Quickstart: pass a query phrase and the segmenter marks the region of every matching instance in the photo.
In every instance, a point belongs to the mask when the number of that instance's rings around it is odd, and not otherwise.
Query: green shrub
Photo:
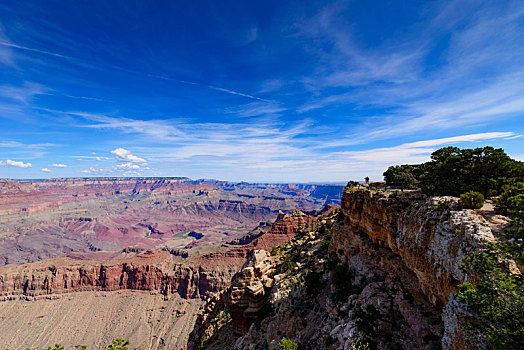
[[[358,187],[359,186],[359,182],[357,181],[349,181],[345,187],[345,190],[347,190]]]
[[[507,187],[513,186],[524,178],[524,163],[511,159],[503,150],[487,146],[473,149],[460,149],[456,147],[445,147],[431,153],[431,161],[418,165],[412,165],[390,166],[384,174],[384,178],[388,185],[393,184],[399,185],[405,188],[414,188],[419,187],[428,195],[445,195],[456,196],[469,191],[479,192],[488,197],[502,195]]]
[[[488,197],[502,194],[505,187],[519,181],[524,178],[524,163],[512,159],[501,149],[496,149],[490,146],[472,149],[460,149],[456,147],[444,147],[432,153],[431,161],[420,165],[419,183],[424,192],[431,195],[445,195],[458,196],[462,193],[473,191],[479,192]]]
[[[295,266],[296,265],[294,261],[292,261],[291,256],[290,254],[285,254],[283,257],[283,259],[281,267],[283,271],[292,271]]]
[[[323,249],[328,249],[332,236],[332,234],[330,228],[325,225],[321,225],[318,231],[321,236],[323,237],[321,247]]]
[[[357,339],[352,345],[351,350],[368,350],[369,348],[369,343],[360,339]]]
[[[402,165],[398,166],[391,166],[383,173],[384,179],[388,186],[396,186],[408,189],[412,189],[416,188],[418,183],[417,178],[419,175],[420,169],[418,165]]]
[[[466,259],[463,271],[478,276],[478,281],[474,284],[467,282],[459,285],[459,298],[468,305],[468,309],[479,316],[478,320],[465,322],[465,329],[469,331],[480,332],[485,335],[495,350],[522,348],[524,341],[524,277],[520,275],[512,275],[507,268],[508,259],[513,259],[522,264],[524,260],[524,244],[522,240],[512,237],[509,241],[493,243],[488,243],[483,251],[473,253]]]
[[[112,343],[105,347],[104,349],[109,350],[127,350],[130,343],[129,340],[125,340],[121,338],[118,338],[114,340],[113,339]]]
[[[473,191],[469,191],[460,195],[460,203],[463,209],[479,209],[483,206],[484,202],[484,195],[478,192]]]
[[[504,192],[496,201],[498,211],[510,217],[512,225],[517,228],[521,228],[524,227],[524,182],[518,182],[514,184],[506,186]]]
[[[199,347],[198,345],[198,350],[204,350],[205,348],[205,344],[207,340],[207,337],[205,333],[200,340]]]
[[[297,350],[298,348],[298,344],[290,340],[285,337],[283,337],[279,343],[279,350]]]

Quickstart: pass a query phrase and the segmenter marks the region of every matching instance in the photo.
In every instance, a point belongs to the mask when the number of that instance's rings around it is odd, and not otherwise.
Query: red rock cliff
[[[9,265],[0,267],[0,299],[5,300],[68,292],[100,290],[107,291],[124,289],[147,290],[166,294],[177,293],[184,298],[198,298],[208,296],[228,286],[232,276],[237,271],[237,263],[223,264],[219,267],[174,263],[171,255],[166,252],[147,251],[135,257],[103,261],[89,260],[76,260],[68,258],[51,259],[35,263],[20,265]]]

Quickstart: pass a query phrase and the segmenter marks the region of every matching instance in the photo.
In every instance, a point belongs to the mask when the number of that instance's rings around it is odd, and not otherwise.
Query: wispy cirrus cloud
[[[78,156],[74,155],[69,157],[74,158],[75,158],[78,160],[89,160],[104,161],[109,160],[109,158],[104,156]]]
[[[13,100],[26,104],[32,100],[34,96],[45,94],[50,89],[40,84],[29,82],[24,82],[21,86],[5,85],[0,85],[0,96],[8,99]]]
[[[107,67],[94,65],[77,58],[50,51],[18,45],[6,40],[2,40],[0,35],[0,47],[17,49],[55,57],[77,63],[79,63],[83,66],[94,68],[99,70],[116,69],[130,73],[147,76],[152,78],[200,87],[232,95],[243,97],[254,100],[263,101],[268,101],[265,99],[251,95],[246,93],[223,87],[202,83],[180,79],[173,78],[165,76],[143,72],[114,65]],[[0,58],[7,63],[12,61],[10,51],[5,49],[0,51]],[[108,101],[105,99],[98,99],[90,97],[76,97],[78,96],[67,95],[68,97],[91,99],[102,101]]]
[[[283,172],[296,174],[295,180],[305,181],[308,176],[318,180],[328,172],[335,178],[342,179],[344,174],[365,174],[377,177],[391,164],[427,162],[431,153],[438,147],[453,144],[461,145],[515,138],[521,136],[514,132],[492,132],[471,134],[406,143],[391,147],[374,148],[358,151],[333,151],[328,149],[347,143],[343,140],[333,140],[333,134],[327,134],[324,139],[312,139],[308,136],[317,128],[311,121],[305,121],[291,128],[287,128],[274,122],[258,122],[230,125],[232,124],[204,123],[197,124],[198,133],[191,132],[196,124],[188,123],[177,123],[175,135],[165,134],[162,145],[134,147],[154,168],[171,164],[184,165],[185,168],[201,168],[225,169],[238,169],[238,176],[253,174],[261,174],[272,177],[276,182]],[[124,133],[133,133],[135,140],[141,136],[148,138],[156,134],[156,129],[165,126],[166,121],[159,121],[155,129],[155,123],[149,120],[145,128],[143,121],[126,118],[108,117],[110,122],[106,119],[100,119],[103,125],[118,129]],[[126,158],[131,152],[124,149],[114,170],[142,170],[139,163],[130,161]],[[304,176],[298,176],[303,172]]]
[[[43,149],[51,147],[55,147],[59,145],[52,143],[48,142],[44,143],[30,143],[28,144],[17,141],[9,140],[3,140],[5,141],[0,141],[0,148],[14,148],[35,149]]]
[[[349,3],[341,2],[328,6],[308,21],[299,34],[306,37],[328,37],[333,44],[326,49],[322,49],[319,54],[326,65],[304,80],[306,86],[316,92],[309,101],[296,109],[300,113],[310,113],[318,110],[331,109],[339,110],[348,105],[354,105],[361,109],[382,109],[381,113],[369,118],[355,127],[355,132],[346,134],[356,144],[408,135],[427,130],[449,130],[464,126],[471,128],[488,123],[495,118],[514,118],[524,111],[524,66],[524,47],[519,44],[524,38],[524,29],[521,23],[524,16],[524,7],[520,1],[509,1],[505,8],[492,6],[488,3],[475,4],[465,1],[457,1],[447,4],[440,4],[434,10],[435,15],[418,22],[411,31],[400,37],[391,37],[372,47],[363,47],[354,40],[353,27],[344,20],[339,12]],[[435,54],[437,42],[447,46],[442,52],[438,64],[427,65]],[[350,120],[353,113],[344,112]],[[338,88],[334,94],[332,88]]]
[[[430,153],[442,146],[455,145],[466,142],[481,142],[490,141],[498,139],[509,138],[517,135],[513,132],[489,132],[485,133],[471,134],[444,138],[427,140],[401,144],[397,146],[371,149],[359,151],[336,152],[341,155],[353,160],[369,162],[378,162],[384,164],[396,164],[409,163],[413,164],[423,162],[427,160]]]
[[[266,116],[279,116],[288,109],[284,107],[279,103],[275,102],[255,102],[251,103],[233,107],[226,110],[229,113],[234,114],[240,117],[246,118],[251,117]]]

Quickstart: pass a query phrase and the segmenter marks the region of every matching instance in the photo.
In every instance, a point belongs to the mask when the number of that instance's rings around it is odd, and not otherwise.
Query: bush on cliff
[[[496,199],[497,208],[504,214],[510,217],[512,225],[517,228],[520,227],[524,227],[524,182],[518,182],[511,186],[506,186],[503,193],[500,197]]]
[[[486,197],[498,196],[512,188],[524,178],[524,164],[511,158],[502,150],[487,146],[482,148],[468,149],[460,149],[456,147],[445,147],[431,153],[431,161],[418,165],[411,165],[391,166],[384,173],[384,179],[388,184],[410,188],[420,187],[424,192],[430,195],[447,195],[457,197],[461,194],[470,191],[480,192]]]
[[[469,191],[460,195],[460,205],[465,209],[479,209],[483,206],[485,198],[484,197],[481,193],[473,191]]]
[[[508,266],[510,259],[516,261],[520,264],[524,264],[524,246],[522,238],[515,238],[523,235],[517,231],[507,233],[509,240],[504,242],[488,243],[483,251],[474,253],[466,259],[464,269],[468,273],[478,276],[478,281],[474,283],[464,283],[459,286],[459,298],[467,304],[469,310],[479,315],[478,320],[465,322],[465,330],[479,332],[486,335],[489,341],[495,349],[521,349],[524,344],[524,277],[519,274],[512,274]]]
[[[113,340],[111,344],[104,348],[104,349],[109,350],[127,350],[130,343],[129,340],[125,340],[121,338],[116,338],[118,339]]]
[[[298,344],[290,340],[285,337],[283,337],[279,343],[279,350],[296,350],[299,348]]]

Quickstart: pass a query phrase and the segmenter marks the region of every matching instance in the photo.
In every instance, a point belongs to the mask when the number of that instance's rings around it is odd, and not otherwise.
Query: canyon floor
[[[141,291],[114,291],[112,292],[80,292],[49,296],[36,300],[27,301],[23,300],[0,302],[0,343],[4,348],[15,349],[39,348],[47,344],[51,346],[58,343],[69,349],[79,349],[83,345],[87,345],[89,349],[100,349],[118,337],[129,339],[133,349],[179,349],[183,347],[193,326],[196,313],[202,302],[197,299],[186,300],[180,298],[175,294],[167,298],[160,294]]]

